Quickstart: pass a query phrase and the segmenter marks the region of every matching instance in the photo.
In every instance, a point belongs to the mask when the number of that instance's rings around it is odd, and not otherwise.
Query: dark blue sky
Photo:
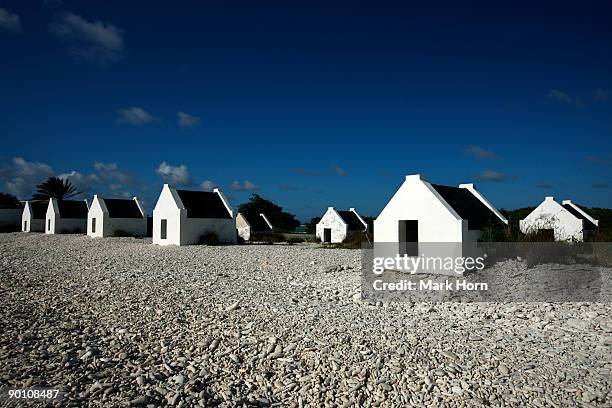
[[[258,2],[223,2],[16,1],[0,1],[0,132],[2,136],[0,188],[27,199],[34,184],[52,174],[68,174],[83,191],[114,196],[140,194],[152,205],[164,179],[194,188],[220,186],[237,206],[254,191],[277,202],[304,220],[323,213],[326,206],[357,207],[364,214],[376,216],[407,174],[422,173],[432,182],[452,185],[472,181],[498,207],[512,208],[537,204],[547,195],[570,199],[588,206],[612,206],[612,5],[608,2],[425,2],[419,3],[335,2],[333,7],[308,1],[310,8]]]

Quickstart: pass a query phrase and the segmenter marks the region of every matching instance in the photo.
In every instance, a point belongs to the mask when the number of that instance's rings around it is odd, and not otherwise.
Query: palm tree
[[[50,198],[54,198],[60,200],[67,199],[79,194],[80,193],[72,184],[69,180],[55,177],[49,177],[47,180],[37,186],[37,191],[32,198],[34,200],[47,200]]]

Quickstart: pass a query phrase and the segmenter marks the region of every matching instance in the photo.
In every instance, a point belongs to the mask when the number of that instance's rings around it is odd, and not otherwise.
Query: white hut
[[[473,184],[462,184],[458,187],[430,184],[420,174],[406,176],[404,182],[387,204],[374,222],[374,249],[376,257],[412,257],[417,256],[426,259],[456,259],[474,255],[478,250],[475,244],[488,226],[504,226],[509,223],[482,194],[478,192]],[[458,271],[447,270],[443,265],[433,262],[417,269],[422,272],[452,274]]]
[[[147,231],[147,219],[140,203],[136,197],[132,199],[113,199],[103,198],[95,194],[88,213],[87,228],[87,234],[92,237],[133,236],[145,236]]]
[[[233,211],[224,195],[219,189],[215,189],[211,192],[179,190],[165,183],[153,212],[153,243],[160,245],[183,245],[196,244],[202,241],[202,238],[209,234],[214,234],[220,243],[237,243],[236,222],[233,215]]]
[[[88,206],[86,200],[77,201],[73,200],[59,200],[50,198],[46,213],[46,227],[45,232],[48,234],[71,233],[84,233],[87,229],[87,220]]]
[[[273,231],[273,226],[267,217],[262,213],[257,216],[253,217],[249,220],[244,214],[238,213],[236,216],[236,225],[239,236],[246,241],[250,240],[252,234],[257,233],[268,233]]]
[[[26,201],[22,214],[22,232],[45,232],[45,223],[46,213],[49,203],[46,201]]]
[[[367,223],[361,217],[353,207],[347,211],[337,210],[333,207],[328,207],[328,209],[316,226],[316,238],[322,242],[327,243],[340,243],[344,241],[350,233],[364,232],[367,231]]]
[[[519,221],[520,231],[526,234],[538,232],[546,234],[547,233],[556,241],[583,241],[591,234],[597,230],[599,222],[570,200],[565,200],[560,204],[554,200],[554,197],[549,196],[524,219]]]

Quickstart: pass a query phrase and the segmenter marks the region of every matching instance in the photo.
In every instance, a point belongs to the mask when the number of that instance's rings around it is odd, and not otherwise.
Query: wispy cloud
[[[511,179],[512,178],[510,175],[503,173],[491,170],[486,170],[479,173],[476,177],[476,179],[480,181],[501,182],[505,182]]]
[[[18,34],[23,32],[21,21],[19,15],[10,12],[3,8],[0,8],[0,28]]]
[[[94,190],[94,185],[101,184],[101,179],[98,174],[93,173],[89,174],[84,174],[78,171],[72,170],[72,171],[59,174],[57,177],[69,180],[75,187],[79,192],[86,194]]]
[[[59,14],[54,21],[50,23],[49,30],[52,34],[65,41],[69,44],[69,51],[74,56],[97,64],[104,65],[119,60],[123,53],[124,47],[124,31],[107,22],[95,21],[89,21],[82,17],[70,12],[64,12]]]
[[[565,103],[573,103],[574,99],[565,92],[557,89],[553,89],[551,90],[550,90],[547,96],[548,98],[557,100],[558,101]]]
[[[137,106],[132,106],[125,108],[119,109],[117,112],[119,116],[117,120],[118,123],[136,125],[141,125],[153,122],[156,118],[150,114],[142,108]]]
[[[601,102],[609,100],[610,96],[610,91],[600,88],[598,88],[594,90],[593,95],[593,99],[596,101]]]
[[[204,191],[212,191],[215,187],[216,189],[216,184],[213,182],[209,180],[206,180],[201,183],[200,184],[200,188]]]
[[[35,162],[30,162],[20,157],[15,157],[10,164],[0,168],[0,183],[4,185],[4,190],[23,199],[30,198],[35,191],[36,185],[53,176],[68,179],[83,195],[111,193],[114,197],[132,196],[147,189],[147,185],[121,169],[114,163],[94,162],[94,172],[83,172],[75,170],[56,172],[52,167],[45,163]]]
[[[610,154],[606,156],[594,156],[594,155],[586,157],[586,160],[592,163],[599,165],[608,166],[612,166],[612,154]]]
[[[242,183],[241,184],[238,180],[232,182],[229,186],[230,189],[234,191],[255,191],[259,189],[259,187],[255,184],[247,180],[246,180]]]
[[[344,177],[348,175],[348,174],[343,168],[338,165],[334,165],[334,170],[337,176]]]
[[[193,185],[192,180],[188,168],[182,164],[177,166],[171,165],[164,161],[159,165],[157,170],[157,174],[161,176],[165,183],[176,185]]]
[[[198,126],[200,123],[200,118],[196,116],[183,112],[177,112],[177,121],[179,126],[186,129],[188,128],[192,128]]]
[[[115,186],[114,190],[125,187],[141,187],[142,183],[136,179],[133,175],[124,171],[120,170],[116,163],[105,163],[96,161],[94,164],[94,168],[97,172],[102,180],[112,186]]]
[[[36,186],[47,178],[55,175],[54,171],[48,164],[37,162],[30,162],[20,157],[15,157],[10,164],[7,164],[0,168],[0,180],[3,183],[5,191],[20,198],[29,198],[34,191]]]
[[[606,189],[610,188],[610,185],[607,183],[601,183],[595,182],[597,183],[592,183],[592,187],[596,189]]]
[[[475,145],[470,145],[465,147],[464,152],[467,155],[473,157],[477,159],[496,159],[500,157],[494,152],[479,146]]]

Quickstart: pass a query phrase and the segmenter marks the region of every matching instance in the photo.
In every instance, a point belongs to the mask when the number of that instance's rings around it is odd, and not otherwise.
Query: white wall
[[[59,217],[59,211],[57,203],[54,199],[50,199],[49,204],[47,208],[45,223],[45,233],[50,234],[54,234],[56,222]]]
[[[554,229],[554,237],[556,241],[583,241],[584,237],[583,230],[583,220],[576,217],[568,211],[560,204],[554,200],[554,197],[546,197],[544,201],[537,207],[524,219],[519,221],[520,230],[525,234],[532,233],[542,229]]]
[[[153,212],[153,235],[152,240],[154,244],[163,245],[181,245],[180,233],[181,221],[181,211],[177,204],[180,200],[175,189],[165,184],[159,197]],[[167,219],[167,239],[161,239],[161,219]]]
[[[250,240],[251,230],[251,228],[248,222],[245,218],[241,213],[238,213],[236,217],[236,225],[237,231],[239,236],[246,241]]]
[[[329,207],[325,214],[316,226],[316,238],[323,243],[324,237],[324,229],[329,228],[331,229],[331,243],[342,243],[346,238],[348,230],[348,226],[333,207]]]
[[[88,212],[87,225],[87,235],[91,237],[104,237],[104,228],[103,226],[105,217],[108,218],[108,213],[102,207],[99,198],[95,194],[93,200],[89,208]],[[93,220],[95,217],[96,223],[95,228],[95,232],[93,232]]]
[[[23,211],[22,207],[17,209],[0,209],[0,229],[9,229],[17,231],[21,230],[20,223],[22,216]]]

